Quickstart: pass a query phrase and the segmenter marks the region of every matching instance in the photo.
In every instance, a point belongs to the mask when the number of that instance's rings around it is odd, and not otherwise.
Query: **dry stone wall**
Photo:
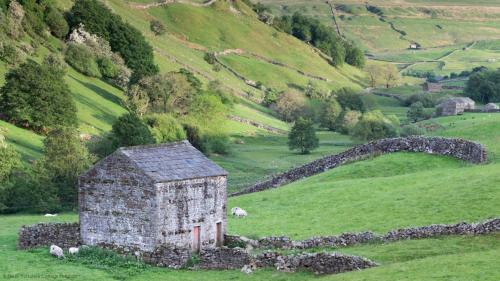
[[[371,156],[403,151],[412,152],[420,152],[448,156],[476,164],[486,162],[487,158],[487,154],[485,149],[481,144],[463,139],[459,139],[436,137],[427,137],[415,136],[404,138],[393,138],[377,140],[352,148],[344,152],[322,158],[280,174],[276,175],[269,179],[241,191],[232,194],[229,196],[236,196],[265,190],[278,187],[337,167],[347,163],[359,160]]]
[[[65,249],[81,245],[80,232],[80,228],[78,223],[42,223],[29,226],[23,226],[20,228],[18,240],[18,249],[28,249],[45,246],[49,246],[54,244]]]
[[[372,232],[350,233],[346,233],[336,236],[331,236],[313,237],[302,240],[292,240],[288,237],[284,236],[276,237],[265,237],[258,240],[254,240],[243,237],[227,235],[226,242],[242,246],[249,245],[254,248],[273,249],[303,249],[316,248],[339,247],[345,247],[360,244],[378,242],[389,242],[401,240],[430,238],[448,235],[481,235],[500,232],[500,218],[495,218],[486,221],[475,223],[468,223],[464,222],[449,225],[441,224],[410,228],[404,228],[390,231],[382,235],[377,235]]]

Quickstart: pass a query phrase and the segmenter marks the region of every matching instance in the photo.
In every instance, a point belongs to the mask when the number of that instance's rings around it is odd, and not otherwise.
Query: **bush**
[[[112,79],[113,78],[117,77],[119,73],[119,70],[110,58],[102,58],[98,60],[98,65],[99,71],[103,77]]]
[[[217,62],[215,54],[210,52],[206,52],[204,56],[204,60],[208,63],[212,65],[216,63]]]
[[[421,120],[426,119],[426,115],[424,111],[424,108],[421,102],[415,102],[417,103],[413,103],[410,108],[407,112],[407,118],[412,122],[417,122]]]
[[[128,113],[118,118],[115,122],[112,127],[112,131],[113,144],[115,148],[121,147],[141,145],[152,144],[156,142],[148,127],[136,114]]]
[[[160,36],[166,33],[166,29],[164,25],[161,21],[155,19],[150,21],[150,29],[156,36]]]
[[[69,31],[69,27],[62,13],[57,10],[57,9],[53,7],[49,7],[47,10],[45,18],[45,22],[46,22],[52,34],[57,37],[61,39],[65,38]]]
[[[435,102],[432,97],[428,94],[425,94],[421,93],[419,94],[414,94],[405,99],[403,103],[404,106],[410,106],[414,103],[418,102],[422,103],[423,107],[427,108],[431,108],[435,106]]]
[[[323,105],[322,111],[320,119],[322,128],[323,127],[333,131],[337,129],[337,124],[338,124],[337,120],[341,114],[342,113],[342,109],[340,105],[335,99],[331,99],[331,100],[323,104]]]
[[[362,115],[362,113],[358,111],[346,110],[341,113],[341,114],[337,120],[337,123],[336,128],[337,126],[339,132],[343,134],[349,134],[359,121]]]
[[[9,122],[26,127],[29,127],[41,132],[47,132],[49,128],[57,126],[72,126],[77,124],[76,107],[72,98],[68,87],[64,79],[64,72],[60,69],[56,67],[48,65],[40,65],[33,61],[29,60],[18,68],[14,69],[7,73],[5,85],[0,90],[0,111]]]
[[[276,109],[282,120],[289,122],[293,121],[303,114],[304,109],[306,100],[304,96],[300,92],[294,91],[289,91],[281,94],[278,98],[275,105]]]
[[[426,132],[426,130],[417,126],[418,125],[411,124],[410,125],[406,125],[401,128],[401,133],[399,134],[403,137],[416,136],[420,135],[424,135]]]
[[[316,135],[314,124],[311,120],[304,119],[300,117],[296,120],[288,137],[288,145],[290,150],[299,150],[303,154],[308,154],[312,150],[316,149],[319,145],[319,140]]]
[[[25,56],[21,50],[17,48],[15,44],[14,43],[9,41],[4,41],[6,42],[0,42],[0,60],[12,65],[16,65],[24,60],[24,56]]]
[[[348,110],[346,109],[353,110],[362,112],[366,112],[366,108],[361,95],[356,93],[351,90],[346,88],[343,88],[334,94],[335,95],[337,100],[342,107],[343,109]]]
[[[154,58],[153,49],[140,32],[140,31],[123,21],[122,18],[112,13],[110,9],[103,4],[96,0],[77,0],[68,15],[68,23],[72,29],[76,28],[82,23],[88,31],[101,37],[109,42],[113,52],[119,53],[123,58],[126,64],[133,72],[131,81],[135,82],[146,76],[153,75],[159,72],[158,66],[154,64]]]
[[[201,131],[199,127],[195,125],[191,124],[183,124],[184,129],[186,133],[187,140],[196,148],[200,151],[204,153],[207,153],[209,149],[201,134]]]
[[[366,141],[399,136],[398,135],[399,122],[396,116],[384,116],[381,111],[376,110],[364,114],[356,125],[351,132],[351,136],[355,139]]]
[[[51,182],[58,189],[58,196],[61,201],[61,205],[68,207],[73,207],[77,206],[77,185],[79,175],[90,167],[94,160],[80,140],[77,130],[73,128],[65,127],[52,130],[44,141],[44,156],[42,162]]]
[[[173,116],[165,114],[151,114],[153,115],[146,116],[145,119],[146,124],[150,127],[151,132],[157,143],[164,143],[178,141],[186,139],[186,134],[183,128],[179,122]]]
[[[210,153],[213,153],[222,155],[226,155],[230,153],[230,141],[228,136],[224,134],[210,134],[205,137],[204,140],[206,143],[206,145],[209,149]]]
[[[21,161],[19,153],[12,147],[6,144],[3,139],[3,135],[1,135],[1,129],[0,131],[0,137],[2,137],[0,143],[0,184],[8,180],[15,169],[21,167]]]
[[[69,43],[65,56],[65,59],[68,63],[70,65],[78,71],[88,76],[101,78],[101,74],[95,57],[91,51],[90,48],[82,44]]]

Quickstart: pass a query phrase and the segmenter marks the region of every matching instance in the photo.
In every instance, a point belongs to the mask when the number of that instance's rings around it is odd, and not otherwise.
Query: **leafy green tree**
[[[133,72],[130,82],[137,82],[142,78],[148,76],[153,75],[159,72],[158,66],[154,64],[154,58],[153,49],[139,30],[124,22],[121,17],[115,14],[101,2],[96,0],[77,0],[68,15],[68,21],[71,28],[75,28],[84,23],[86,30],[103,38],[109,42],[113,52],[119,53],[123,58],[126,64]]]
[[[68,33],[69,32],[69,28],[68,24],[65,19],[63,14],[56,8],[51,6],[52,7],[47,8],[45,17],[45,21],[47,24],[52,34],[57,37],[61,39],[64,39]]]
[[[70,207],[76,206],[77,202],[77,184],[79,175],[90,167],[94,160],[93,156],[89,153],[86,147],[81,141],[78,133],[75,128],[65,127],[61,127],[51,131],[44,141],[44,150],[43,165],[51,181],[58,190],[58,196],[63,206]]]
[[[320,120],[321,120],[321,126],[325,128],[327,128],[332,131],[337,129],[337,120],[341,114],[342,112],[342,108],[339,103],[335,99],[331,99],[323,105],[323,107]]]
[[[154,144],[155,140],[148,127],[138,116],[132,113],[128,113],[118,118],[113,125],[111,130],[113,142],[115,148],[119,147],[134,146],[139,145]]]
[[[334,93],[335,96],[337,100],[342,107],[344,109],[348,109],[357,111],[364,112],[366,111],[366,107],[363,101],[361,94],[356,93],[353,91],[347,88],[343,88],[338,91]]]
[[[16,150],[7,144],[4,134],[7,132],[4,128],[0,127],[0,183],[4,182],[4,181],[8,180],[14,169],[19,168],[21,164],[20,157]]]
[[[495,71],[480,71],[475,73],[470,76],[466,86],[465,93],[467,96],[478,102],[485,103],[496,102],[500,102],[500,69]]]
[[[160,36],[166,33],[166,30],[165,25],[160,21],[155,19],[150,21],[150,29],[156,36]]]
[[[384,116],[382,112],[378,110],[374,110],[376,111],[371,111],[364,114],[356,125],[351,132],[351,136],[355,139],[366,141],[399,136],[398,135],[399,121],[396,116]]]
[[[78,71],[88,76],[92,77],[96,77],[100,78],[101,74],[99,70],[99,67],[96,61],[96,58],[90,49],[90,48],[85,45],[81,44],[70,43],[66,52],[65,57],[66,62]]]
[[[420,102],[416,102],[411,105],[409,110],[407,112],[407,118],[412,122],[417,122],[421,120],[425,119],[426,116],[424,110],[423,104]]]
[[[77,121],[75,104],[71,97],[69,89],[64,79],[64,72],[59,68],[48,65],[40,65],[33,61],[29,60],[18,68],[8,72],[6,76],[6,83],[0,90],[0,110],[8,121],[17,125],[32,128],[37,131],[46,132],[50,128],[56,126],[71,126],[76,125]]]
[[[183,140],[186,139],[186,134],[182,125],[178,122],[176,118],[170,115],[166,114],[153,114],[147,116],[144,118],[147,125],[151,128],[151,132],[157,143],[164,143]]]
[[[316,135],[314,124],[311,120],[304,119],[300,116],[295,122],[290,133],[288,137],[288,145],[290,150],[299,150],[303,154],[308,154],[312,150],[316,149],[319,145],[319,140]]]
[[[345,57],[345,62],[350,65],[360,68],[363,68],[366,62],[364,54],[362,50],[351,42],[346,42],[345,45],[346,54]]]

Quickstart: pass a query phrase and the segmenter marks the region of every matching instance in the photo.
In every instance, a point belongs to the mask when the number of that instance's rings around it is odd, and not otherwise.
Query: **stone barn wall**
[[[420,152],[448,156],[472,163],[482,163],[487,161],[487,154],[485,149],[481,144],[461,139],[457,139],[437,137],[408,137],[406,138],[393,138],[377,140],[361,145],[352,148],[344,152],[335,155],[327,156],[304,165],[274,176],[272,178],[256,184],[244,190],[232,194],[229,196],[236,196],[260,191],[281,186],[337,167],[347,163],[355,161],[371,156],[403,151],[412,152]]]
[[[157,244],[171,244],[177,247],[182,247],[191,248],[193,239],[193,229],[196,225],[200,227],[200,235],[201,247],[216,247],[216,224],[221,222],[221,234],[225,233],[227,220],[226,217],[226,176],[215,177],[203,178],[172,182],[157,184],[159,213],[156,220],[156,235],[158,238]],[[185,244],[187,240],[190,244]]]
[[[18,243],[17,245],[18,249],[30,249],[32,248],[49,246],[53,244],[66,249],[70,247],[76,247],[81,245],[80,232],[80,228],[78,223],[41,223],[29,226],[22,226],[19,231]]]
[[[80,225],[86,226],[80,230],[83,243],[89,245],[107,245],[128,246],[145,250],[153,250],[155,243],[155,236],[156,230],[154,222],[156,205],[154,185],[148,177],[134,167],[127,158],[120,153],[115,153],[99,163],[83,177],[79,181],[79,195]]]

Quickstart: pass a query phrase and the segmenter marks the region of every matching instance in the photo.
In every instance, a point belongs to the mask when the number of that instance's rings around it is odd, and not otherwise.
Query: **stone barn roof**
[[[81,176],[85,178],[92,177],[100,177],[93,171],[98,166],[106,167],[107,159],[118,157],[131,164],[137,169],[141,171],[155,182],[166,182],[208,177],[221,176],[225,176],[229,173],[210,160],[187,141],[181,141],[179,142],[167,143],[163,144],[126,147],[119,148],[117,151],[106,158]]]

